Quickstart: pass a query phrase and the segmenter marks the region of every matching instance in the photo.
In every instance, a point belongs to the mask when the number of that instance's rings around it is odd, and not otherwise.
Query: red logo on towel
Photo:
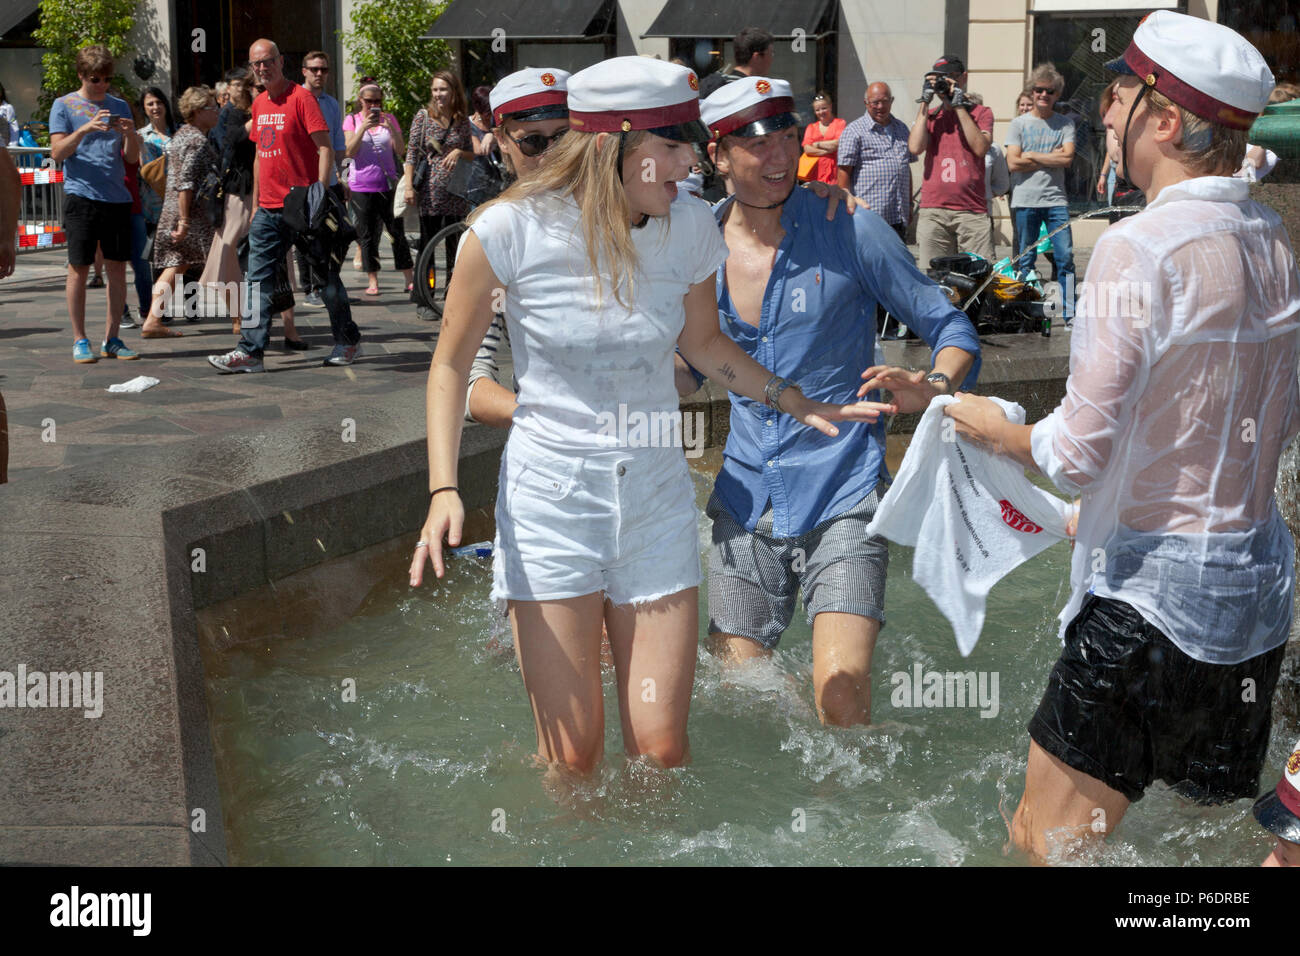
[[[1004,522],[1014,530],[1031,534],[1040,533],[1043,529],[1025,516],[1008,501],[1004,499],[999,502]]]
[[[688,81],[690,88],[694,91],[698,91],[699,87],[697,76],[692,72],[688,74]]]
[[[539,81],[544,85],[549,87],[555,85],[556,81],[554,74],[548,72],[542,74]]]
[[[1286,769],[1288,774],[1295,774],[1300,773],[1300,748],[1291,754],[1286,764]]]
[[[754,87],[759,94],[765,95],[770,92],[771,88],[770,84],[765,80],[759,80]]]

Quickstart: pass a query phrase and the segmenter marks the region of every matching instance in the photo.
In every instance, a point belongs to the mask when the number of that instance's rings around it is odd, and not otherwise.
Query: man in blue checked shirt
[[[866,202],[903,239],[911,217],[912,196],[910,163],[917,159],[908,149],[909,127],[890,113],[894,99],[888,84],[877,82],[868,86],[864,98],[867,114],[847,125],[841,136],[837,157],[838,184]]]
[[[794,187],[801,140],[788,83],[756,76],[724,86],[702,103],[702,116],[713,132],[717,169],[735,185],[735,195],[714,208],[730,253],[717,278],[722,329],[774,374],[768,395],[795,384],[817,400],[846,401],[888,387],[901,412],[923,410],[934,396],[973,386],[979,367],[979,344],[971,323],[917,267],[897,235],[877,214],[863,210],[826,221],[826,200]],[[869,723],[871,657],[881,624],[888,553],[885,540],[864,535],[883,491],[885,431],[883,423],[842,423],[838,439],[827,439],[765,405],[732,394],[731,432],[707,512],[714,521],[709,568],[710,635],[715,652],[739,661],[770,654],[791,620],[800,588],[813,630],[815,700],[822,721],[840,726]],[[933,370],[916,372],[880,365],[876,359],[874,315],[880,300],[932,347]]]

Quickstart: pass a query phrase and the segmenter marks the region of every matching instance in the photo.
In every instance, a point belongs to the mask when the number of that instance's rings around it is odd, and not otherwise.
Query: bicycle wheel
[[[463,220],[448,226],[438,232],[421,251],[417,259],[415,271],[415,292],[419,304],[431,310],[436,318],[441,318],[446,292],[446,287],[450,277],[452,263],[444,262],[439,268],[438,259],[446,239],[464,232],[467,227]]]

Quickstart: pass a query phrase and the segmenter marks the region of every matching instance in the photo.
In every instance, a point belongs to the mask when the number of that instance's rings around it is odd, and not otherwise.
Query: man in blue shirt
[[[126,296],[125,267],[132,254],[131,194],[125,183],[125,163],[139,162],[140,144],[129,104],[107,92],[115,68],[110,52],[104,46],[92,45],[79,50],[76,62],[81,88],[54,101],[49,122],[52,160],[63,163],[65,201],[64,220],[68,252],[66,300],[74,332],[74,362],[93,363],[99,358],[136,359],[140,357],[118,337]],[[98,247],[102,249],[107,282],[108,308],[105,335],[101,347],[94,351],[85,332],[86,281]]]
[[[338,101],[324,90],[331,70],[329,57],[325,52],[317,50],[306,54],[303,59],[302,73],[304,78],[303,87],[314,96],[329,129],[329,134],[335,157],[335,168],[331,172],[329,189],[337,194],[340,199],[346,201],[342,187],[339,182],[337,165],[346,150],[346,140],[342,128],[342,109]],[[304,257],[300,255],[298,259],[300,284],[305,291],[304,304],[315,307],[324,307],[320,292],[326,282],[325,278],[313,271]]]
[[[972,385],[978,372],[979,346],[972,324],[917,267],[894,231],[876,213],[864,210],[826,222],[826,201],[795,187],[800,138],[788,83],[756,76],[728,84],[704,101],[701,114],[713,132],[717,170],[732,182],[736,193],[715,208],[730,254],[717,276],[722,329],[762,365],[801,388],[810,398],[842,402],[888,387],[901,411],[923,410],[934,396]],[[790,622],[799,588],[813,627],[814,689],[822,721],[844,726],[869,722],[871,656],[883,617],[887,544],[863,533],[883,492],[885,424],[844,423],[833,442],[779,414],[776,409],[733,394],[730,434],[708,511],[714,521],[709,573],[710,631],[716,651],[738,660],[769,654]],[[874,319],[878,300],[918,331],[934,351],[930,373],[883,367],[877,360]]]

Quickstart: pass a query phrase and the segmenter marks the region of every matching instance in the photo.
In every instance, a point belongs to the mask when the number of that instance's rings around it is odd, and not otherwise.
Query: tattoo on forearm
[[[718,369],[719,375],[725,378],[729,383],[734,381],[736,377],[736,374],[729,363],[723,363]]]

